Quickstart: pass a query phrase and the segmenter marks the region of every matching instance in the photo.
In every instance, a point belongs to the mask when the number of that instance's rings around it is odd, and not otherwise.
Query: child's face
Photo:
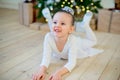
[[[59,12],[55,14],[53,18],[53,25],[52,23],[53,27],[53,31],[55,36],[58,37],[64,37],[69,35],[69,32],[70,34],[73,30],[72,20],[72,16],[71,15],[64,12]]]

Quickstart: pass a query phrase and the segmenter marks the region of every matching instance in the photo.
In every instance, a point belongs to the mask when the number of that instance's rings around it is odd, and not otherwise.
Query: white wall
[[[115,0],[101,0],[101,5],[105,8],[115,8]]]
[[[18,3],[22,1],[23,0],[0,0],[0,7],[3,8],[18,9]]]

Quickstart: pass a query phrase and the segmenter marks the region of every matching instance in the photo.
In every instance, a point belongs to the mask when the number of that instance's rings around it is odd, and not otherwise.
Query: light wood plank
[[[39,35],[41,34],[36,33],[36,34],[29,36],[31,37],[26,37],[23,42],[22,40],[21,40],[14,43],[14,46],[13,44],[8,47],[7,47],[0,49],[1,52],[0,57],[2,60],[0,60],[0,63],[5,62],[11,59],[12,58],[13,58],[20,55],[25,52],[26,52],[35,47],[39,45],[42,45],[43,44],[41,40],[43,40],[42,37],[41,39]],[[32,38],[34,39],[31,39]],[[33,44],[30,44],[31,43]]]
[[[18,65],[13,67],[9,70],[6,72],[1,74],[1,79],[3,80],[7,80],[9,76],[11,76],[9,80],[14,80],[19,78],[17,77],[19,77],[24,74],[30,70],[34,67],[34,68],[38,66],[39,66],[39,65],[41,61],[41,56],[42,54],[38,52],[42,50],[40,49],[34,49],[37,51],[34,51],[34,55],[24,61],[20,60],[21,61],[19,65],[18,63]],[[31,54],[30,52],[29,54]],[[28,77],[30,77],[29,75]],[[39,45],[39,47],[40,47],[40,46]],[[39,56],[38,57],[38,55],[39,55]],[[17,72],[17,73],[16,74],[16,72]],[[22,77],[23,77],[24,76],[22,76]]]
[[[103,75],[101,75],[99,80],[120,80],[118,79],[120,75],[120,61],[119,63],[120,57],[120,49],[116,48],[112,57],[111,58],[111,59],[104,70],[102,74]],[[120,44],[118,47],[120,48]],[[119,39],[118,38],[118,40],[119,40]]]
[[[98,80],[99,78],[99,77],[106,66],[114,53],[114,49],[115,50],[117,46],[115,46],[119,43],[116,43],[118,42],[114,43],[115,41],[116,38],[113,39],[113,36],[107,36],[104,41],[104,42],[100,44],[102,45],[103,44],[107,46],[108,46],[109,49],[103,49],[106,51],[104,53],[97,57],[95,61],[92,62],[91,66],[89,66],[89,67],[79,79],[80,80]],[[110,43],[110,42],[113,43],[115,44],[112,44],[112,47]]]
[[[15,37],[11,37],[11,36],[6,39],[1,41],[0,44],[0,48],[2,48],[14,43],[18,41],[23,39],[23,41],[25,37],[29,37],[31,35],[37,34],[33,32],[35,31],[29,31],[31,32],[27,31],[29,32],[25,31],[27,32],[21,33],[18,35],[13,36]],[[1,39],[2,39],[2,38],[1,37]]]
[[[1,65],[0,68],[0,74],[7,72],[7,71],[16,65],[19,64],[24,61],[30,57],[34,55],[34,53],[36,50],[37,49],[40,47],[35,47],[35,49],[32,49],[27,52],[26,52],[23,54],[19,56],[17,56],[14,58],[1,64],[0,65]]]

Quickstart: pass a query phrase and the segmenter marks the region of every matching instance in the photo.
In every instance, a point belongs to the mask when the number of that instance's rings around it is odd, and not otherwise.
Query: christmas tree
[[[40,9],[39,10],[38,14],[38,18],[39,18],[43,17],[42,12],[42,10],[46,7],[48,7],[50,9],[51,13],[52,14],[53,14],[57,11],[64,7],[64,6],[68,6],[72,8],[74,10],[76,19],[80,18],[82,16],[87,12],[90,11],[94,13],[97,13],[98,11],[98,9],[102,8],[101,3],[100,5],[101,0],[94,1],[92,0],[37,0],[37,3],[35,7],[36,8]]]

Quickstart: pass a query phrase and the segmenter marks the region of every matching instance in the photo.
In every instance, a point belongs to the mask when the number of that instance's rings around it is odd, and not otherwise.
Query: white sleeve
[[[43,50],[43,56],[41,64],[42,65],[46,66],[48,69],[48,67],[50,63],[52,50],[50,45],[50,41],[49,37],[50,39],[49,32],[45,37],[43,47],[44,45]]]
[[[75,44],[73,43],[74,44],[70,47],[68,55],[68,62],[63,66],[67,68],[70,73],[74,67],[75,67],[77,59],[77,49]]]

